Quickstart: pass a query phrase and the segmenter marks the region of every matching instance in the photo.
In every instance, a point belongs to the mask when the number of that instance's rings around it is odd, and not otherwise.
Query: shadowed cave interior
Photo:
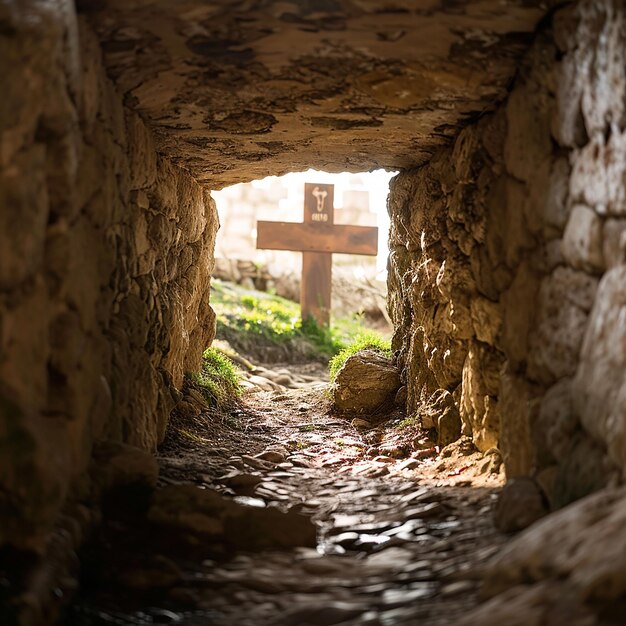
[[[0,6],[0,62],[3,90],[0,120],[0,620],[4,624],[362,625],[622,625],[625,600],[626,334],[624,315],[626,200],[626,21],[619,0],[536,1],[392,0],[231,0],[224,2],[145,0],[9,0]],[[390,184],[386,311],[392,326],[391,346],[357,352],[328,380],[329,343],[313,358],[299,326],[297,340],[271,352],[238,350],[231,356],[246,375],[243,395],[229,394],[220,348],[224,302],[246,290],[213,279],[219,215],[211,192],[239,183],[310,168],[330,172],[397,171]],[[272,295],[244,294],[254,314],[269,306]]]

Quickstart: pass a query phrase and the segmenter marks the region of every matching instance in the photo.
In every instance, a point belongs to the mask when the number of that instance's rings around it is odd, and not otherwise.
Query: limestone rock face
[[[184,170],[157,153],[153,135],[137,115],[125,108],[103,68],[99,43],[89,26],[75,15],[73,2],[44,3],[29,1],[3,3],[0,20],[11,36],[0,37],[3,80],[3,103],[0,107],[0,456],[0,544],[41,551],[66,499],[84,495],[94,443],[106,441],[140,451],[110,456],[110,467],[98,478],[106,490],[134,469],[149,483],[156,468],[145,456],[162,439],[184,372],[198,368],[202,351],[214,335],[214,318],[208,296],[218,215],[208,192]]]
[[[423,164],[435,150],[459,132],[466,116],[490,107],[505,96],[508,83],[517,70],[517,61],[531,41],[533,30],[547,8],[540,0],[510,0],[504,12],[497,3],[365,2],[355,0],[322,2],[235,1],[207,2],[203,0],[138,2],[105,0],[78,3],[98,32],[109,72],[127,102],[146,119],[155,133],[159,149],[213,188],[313,166],[338,171],[365,171],[376,167],[407,168]]]
[[[148,514],[148,519],[157,526],[178,534],[181,542],[197,545],[197,549],[202,549],[202,544],[208,540],[218,540],[243,549],[276,549],[300,546],[316,546],[316,528],[309,518],[294,511],[285,513],[275,508],[257,508],[239,504],[212,490],[199,488],[194,485],[181,484],[167,486],[156,493]]]
[[[595,304],[592,310],[583,345],[581,361],[572,386],[574,409],[586,429],[598,440],[606,444],[610,458],[622,469],[622,475],[626,474],[626,381],[623,375],[626,365],[626,328],[623,321],[626,311],[626,266],[622,265],[610,270],[605,274],[599,286]]]
[[[349,357],[337,374],[333,389],[333,398],[336,408],[340,411],[346,413],[375,413],[392,405],[401,384],[398,370],[391,360],[375,350],[365,349]]]
[[[623,119],[626,97],[624,8],[621,2],[583,0],[557,10],[539,31],[506,102],[492,114],[465,128],[450,147],[440,150],[422,167],[400,173],[392,184],[389,206],[391,218],[389,272],[389,308],[395,330],[393,344],[407,389],[407,411],[417,413],[439,389],[452,394],[463,421],[463,434],[471,437],[478,448],[500,447],[508,477],[534,475],[552,506],[560,506],[607,484],[616,473],[626,476],[626,415],[623,373],[626,366],[622,322],[624,303],[624,223],[626,159],[626,135],[616,120]],[[429,416],[423,420],[426,427],[437,426]]]
[[[477,624],[595,624],[605,623],[598,617],[615,602],[617,607],[626,589],[626,574],[622,557],[626,548],[626,536],[623,531],[626,520],[626,492],[622,489],[610,489],[590,496],[538,522],[517,537],[504,548],[487,568],[482,594],[492,599],[459,621],[454,626]]]
[[[533,480],[527,477],[521,477],[510,480],[504,487],[500,495],[495,512],[494,521],[497,528],[504,532],[514,532],[525,529],[548,513],[547,505],[539,487]]]

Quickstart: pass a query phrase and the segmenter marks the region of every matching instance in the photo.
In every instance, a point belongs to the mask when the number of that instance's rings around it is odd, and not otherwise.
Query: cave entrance
[[[352,335],[375,332],[388,339],[392,328],[386,310],[386,275],[388,219],[386,204],[390,180],[395,173],[379,170],[369,173],[331,173],[310,170],[233,186],[214,193],[221,224],[216,244],[216,268],[214,274],[212,301],[218,320],[218,340],[233,341],[241,348],[253,351],[253,356],[265,362],[301,360],[303,349],[294,346],[289,335],[292,330],[295,338],[316,341],[321,334],[327,337],[326,344],[348,344]],[[378,255],[373,257],[353,254],[333,254],[332,301],[332,320],[329,328],[312,328],[305,315],[302,322],[297,303],[302,300],[300,293],[302,271],[306,271],[301,252],[257,248],[258,223],[271,227],[277,222],[287,227],[302,220],[305,185],[311,183],[325,187],[334,186],[334,224],[343,229],[358,229],[367,233],[371,240],[372,227],[378,227]],[[241,333],[258,335],[258,349],[251,340],[242,345]],[[303,243],[293,240],[293,250],[304,249]],[[333,354],[325,351],[326,361]],[[309,275],[317,270],[308,268]]]
[[[159,455],[160,484],[144,510],[129,520],[122,507],[114,507],[95,541],[89,547],[80,599],[72,609],[72,625],[112,623],[172,623],[271,626],[441,623],[461,615],[477,593],[478,581],[462,573],[476,569],[506,539],[493,528],[490,511],[499,482],[462,440],[443,455],[431,433],[422,430],[420,415],[406,415],[406,387],[391,350],[391,326],[386,315],[384,285],[388,227],[385,203],[390,173],[372,173],[375,186],[359,210],[355,198],[364,200],[369,189],[348,187],[360,183],[359,175],[307,172],[235,186],[214,194],[222,223],[210,301],[217,316],[217,339],[204,354],[201,372],[188,375]],[[300,318],[297,292],[301,266],[300,253],[255,249],[257,219],[298,221],[305,181],[336,184],[338,222],[379,224],[381,241],[378,258],[336,254],[333,312],[330,326],[311,325]]]

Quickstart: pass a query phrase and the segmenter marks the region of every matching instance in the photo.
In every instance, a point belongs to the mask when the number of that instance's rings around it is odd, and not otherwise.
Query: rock
[[[535,464],[536,451],[532,438],[532,427],[537,409],[536,390],[522,377],[516,375],[505,369],[502,374],[499,401],[501,415],[506,416],[501,423],[501,428],[499,446],[503,459],[507,476],[518,476],[529,475]]]
[[[497,445],[499,440],[500,416],[497,399],[499,380],[499,375],[503,360],[500,354],[487,346],[478,342],[472,342],[463,369],[462,389],[460,404],[460,415],[463,422],[463,433],[470,436],[478,450],[485,451]]]
[[[315,546],[317,530],[309,517],[290,511],[286,513],[272,507],[262,508],[255,506],[247,506],[231,500],[212,490],[202,489],[192,485],[170,485],[156,492],[148,516],[148,520],[158,526],[178,531],[182,540],[184,532],[207,539],[218,540],[239,548],[251,550],[300,546]],[[196,540],[193,545],[200,545]]]
[[[471,314],[472,322],[476,338],[480,341],[491,345],[495,345],[497,339],[502,325],[502,313],[499,304],[483,297],[478,297],[471,300]]]
[[[257,475],[237,472],[234,472],[221,478],[221,482],[227,485],[236,491],[240,490],[245,491],[250,489],[263,482],[263,478]]]
[[[151,492],[156,486],[159,470],[158,464],[154,456],[133,446],[114,441],[104,441],[95,446],[93,456],[92,473],[94,484],[101,494],[109,494],[113,491],[119,492],[127,489],[133,493],[130,497],[137,497],[139,492]]]
[[[392,405],[396,394],[401,385],[398,370],[391,360],[374,350],[368,349],[360,352],[348,358],[337,374],[332,392],[335,406],[339,411],[347,413],[372,413],[379,412]]]
[[[247,455],[242,455],[241,458],[242,462],[247,466],[259,470],[266,470],[272,468],[274,465],[256,457],[252,457]]]
[[[626,536],[623,531],[626,520],[626,489],[620,488],[603,490],[574,503],[540,521],[519,535],[503,549],[487,568],[484,583],[484,592],[487,597],[497,596],[520,585],[549,584],[558,583],[562,585],[560,592],[564,597],[572,597],[589,604],[621,598],[626,591],[626,573],[622,556],[626,553]]]
[[[256,375],[252,375],[247,378],[248,382],[254,385],[264,391],[270,391],[279,390],[282,388],[272,381],[267,378],[263,376]]]
[[[572,404],[572,378],[562,378],[554,385],[548,389],[541,401],[537,418],[534,425],[534,436],[539,454],[542,460],[549,461],[553,459],[564,461],[570,452],[574,435],[579,426],[579,422],[574,412]]]
[[[456,441],[448,445],[441,450],[441,455],[443,458],[455,456],[467,456],[475,453],[477,449],[471,438],[465,436],[460,438]]]
[[[418,507],[407,509],[403,514],[403,520],[427,519],[441,516],[449,512],[449,509],[439,502],[429,502]]]
[[[396,406],[402,407],[406,406],[407,398],[407,385],[402,385],[398,390],[395,397],[394,402]]]
[[[299,546],[315,547],[317,543],[317,529],[308,516],[293,511],[283,512],[276,508],[271,507],[263,508],[239,507],[228,510],[224,518],[225,540],[235,546],[245,549],[253,550],[289,548]]]
[[[459,439],[462,430],[461,425],[461,418],[456,404],[452,395],[447,391],[441,390],[431,396],[432,408],[436,415],[435,421],[437,428],[437,442],[440,447],[444,447]]]
[[[399,471],[412,470],[417,468],[421,464],[415,459],[407,459],[398,465],[396,469]]]
[[[481,473],[490,474],[496,474],[500,473],[503,464],[502,460],[502,456],[499,450],[492,448],[485,453],[485,462],[481,465],[480,469]]]
[[[222,536],[225,530],[223,520],[231,504],[227,499],[213,490],[201,489],[193,485],[182,484],[166,486],[155,493],[148,515],[148,520],[157,525],[210,537],[217,537]]]
[[[263,452],[254,457],[268,462],[276,465],[282,463],[286,460],[286,456],[278,451],[271,450],[267,450]]]
[[[345,622],[350,619],[359,616],[367,610],[367,605],[362,603],[333,601],[325,603],[322,607],[318,603],[312,604],[305,604],[288,611],[276,621],[271,626],[329,626]]]
[[[500,493],[494,515],[494,521],[497,528],[503,532],[511,533],[523,530],[547,514],[548,510],[543,494],[535,481],[527,477],[517,477],[509,480]]]
[[[184,618],[184,616],[165,609],[153,607],[148,608],[143,610],[142,613],[150,617],[151,623],[156,624],[176,624],[182,622]]]
[[[623,320],[626,313],[626,295],[624,288],[626,281],[626,266],[620,265],[606,272],[600,282],[595,301],[586,329],[581,352],[581,360],[572,385],[572,407],[585,429],[606,446],[611,461],[626,475],[626,388],[626,382],[621,374],[626,366],[626,353],[623,347],[626,341],[626,327]]]
[[[566,226],[562,244],[562,251],[564,258],[575,268],[597,273],[604,268],[604,262],[602,244],[602,219],[591,209],[582,205],[576,205],[572,209]]]
[[[353,427],[359,429],[368,429],[372,427],[372,423],[368,421],[360,418],[353,418],[350,423]]]
[[[626,219],[611,219],[605,221],[603,229],[603,257],[606,269],[610,269],[615,266],[624,264],[626,261]]]
[[[594,300],[597,288],[597,279],[582,272],[566,267],[557,267],[553,273],[542,281],[538,295],[535,327],[529,340],[528,369],[529,379],[548,385],[565,376],[571,376],[575,373],[589,311]]]
[[[551,583],[543,585],[519,585],[468,612],[465,616],[453,622],[451,626],[508,626],[559,626],[567,624],[569,626],[594,626],[598,624],[590,608],[584,605],[575,595],[567,593],[561,585]]]

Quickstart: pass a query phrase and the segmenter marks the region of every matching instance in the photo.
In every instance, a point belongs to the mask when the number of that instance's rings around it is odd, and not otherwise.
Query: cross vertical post
[[[303,264],[300,293],[301,313],[303,321],[312,316],[319,325],[328,326],[330,318],[332,278],[332,253],[377,255],[378,228],[347,225],[334,225],[334,184],[325,184],[305,183],[304,218],[303,223],[257,221],[257,249],[299,251],[303,252]]]
[[[332,253],[304,251],[300,293],[301,314],[303,321],[312,316],[320,325],[328,326],[330,321],[332,277]],[[305,183],[304,222],[332,226],[334,222],[334,184],[323,184]]]

